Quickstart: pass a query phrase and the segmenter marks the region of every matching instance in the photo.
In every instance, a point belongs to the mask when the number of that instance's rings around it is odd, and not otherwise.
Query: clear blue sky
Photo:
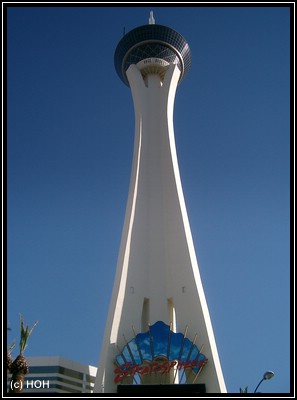
[[[39,320],[26,349],[27,356],[61,356],[97,366],[115,273],[130,179],[134,134],[134,110],[130,91],[117,76],[113,64],[114,51],[124,32],[148,22],[149,12],[153,9],[156,22],[173,28],[186,37],[192,52],[192,68],[176,92],[174,120],[176,143],[183,188],[200,270],[228,391],[235,392],[247,385],[252,392],[266,370],[274,370],[275,376],[270,382],[263,382],[259,390],[268,393],[289,392],[290,376],[289,308],[290,304],[290,226],[289,188],[290,180],[289,35],[289,7],[205,7],[172,5],[167,7],[90,7],[48,6],[24,7],[20,6],[8,10],[8,255],[8,319],[11,330],[7,340],[19,339],[19,312],[30,325]]]

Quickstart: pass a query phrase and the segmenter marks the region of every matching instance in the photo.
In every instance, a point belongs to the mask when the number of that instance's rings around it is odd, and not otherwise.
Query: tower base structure
[[[225,393],[226,389],[220,363],[209,313],[200,276],[182,189],[174,138],[173,113],[175,95],[180,76],[180,69],[174,63],[167,63],[159,68],[147,66],[155,60],[151,60],[146,63],[131,64],[126,73],[132,93],[135,112],[135,137],[132,170],[128,200],[115,280],[95,386],[94,392],[109,393],[118,393],[118,385],[132,384],[147,385],[165,384],[170,385],[183,384],[202,385],[208,393]]]

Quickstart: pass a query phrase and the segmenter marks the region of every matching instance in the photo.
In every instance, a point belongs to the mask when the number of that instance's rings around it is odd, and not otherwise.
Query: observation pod
[[[121,40],[116,48],[114,60],[115,68],[119,77],[126,85],[130,86],[126,73],[130,65],[137,64],[144,77],[150,73],[160,73],[162,79],[164,78],[164,74],[170,64],[177,65],[180,71],[179,83],[185,77],[191,65],[191,54],[189,46],[185,40],[179,33],[168,27],[162,25],[152,24],[148,24],[136,28],[127,33]]]
[[[94,389],[94,393],[126,393],[139,395],[153,393],[155,387],[159,395],[165,387],[167,394],[182,393],[225,393],[226,389],[220,363],[209,313],[201,280],[184,199],[177,158],[174,135],[173,114],[175,94],[178,85],[186,75],[191,65],[191,54],[189,46],[184,38],[171,28],[155,24],[152,12],[148,24],[131,30],[120,41],[115,51],[114,62],[117,73],[122,81],[131,88],[135,114],[135,129],[134,150],[129,192],[115,279]]]

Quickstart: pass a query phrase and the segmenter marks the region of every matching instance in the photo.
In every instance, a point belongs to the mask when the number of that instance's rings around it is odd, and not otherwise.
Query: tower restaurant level
[[[128,80],[126,74],[127,70],[131,64],[137,64],[142,61],[152,58],[163,60],[165,64],[170,63],[177,64],[181,72],[180,81],[184,78],[190,67],[191,63],[191,54],[189,46],[185,39],[176,31],[166,26],[155,24],[147,24],[136,28],[127,33],[120,41],[115,51],[114,60],[115,68],[118,75],[125,84],[129,86]]]

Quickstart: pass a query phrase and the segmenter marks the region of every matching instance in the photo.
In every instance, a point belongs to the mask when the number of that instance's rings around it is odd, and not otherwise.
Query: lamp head
[[[264,381],[265,380],[268,380],[272,378],[274,376],[274,372],[270,371],[266,371],[263,376]]]

